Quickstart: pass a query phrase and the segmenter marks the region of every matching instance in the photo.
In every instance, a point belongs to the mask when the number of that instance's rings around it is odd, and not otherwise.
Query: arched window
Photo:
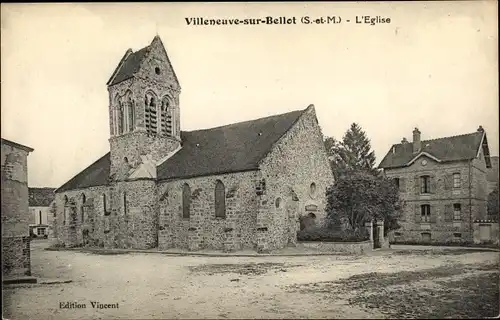
[[[310,196],[313,198],[315,198],[317,193],[316,183],[315,185],[314,181],[312,184],[311,182],[310,189]]]
[[[225,201],[225,187],[223,183],[219,180],[217,180],[215,187],[215,216],[219,218],[225,218],[226,216]]]
[[[128,208],[127,207],[127,197],[126,192],[123,192],[123,211],[124,215],[127,215]]]
[[[277,199],[276,197],[275,203],[275,207],[278,209],[282,208],[281,207],[281,203],[282,201],[280,197],[278,197]]]
[[[160,112],[160,134],[166,136],[172,136],[173,134],[173,110],[170,98],[169,97],[165,97],[162,99],[162,103]]]
[[[102,206],[104,215],[107,215],[108,211],[107,213],[107,202],[106,195],[104,194],[102,194]]]
[[[189,219],[190,217],[191,194],[191,191],[189,186],[187,183],[183,185],[182,196],[182,204],[183,210],[182,217],[185,219]]]
[[[135,104],[131,97],[129,97],[128,102],[128,130],[129,132],[133,132],[135,128]]]
[[[148,93],[146,96],[145,101],[145,122],[147,133],[152,134],[156,133],[157,131],[157,103],[155,97],[152,93]]]
[[[124,133],[126,127],[125,126],[125,112],[123,103],[120,100],[119,104],[118,117],[118,134],[120,134]]]
[[[67,209],[68,201],[68,197],[65,195],[63,198],[64,205],[63,210],[63,225],[67,224],[66,223]]]
[[[80,210],[81,214],[81,222],[84,223],[85,219],[85,208],[86,198],[85,194],[82,193],[81,200],[81,204],[82,202]]]

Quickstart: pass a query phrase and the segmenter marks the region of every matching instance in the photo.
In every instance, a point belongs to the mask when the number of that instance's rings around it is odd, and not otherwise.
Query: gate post
[[[374,240],[373,233],[373,223],[372,221],[368,221],[364,223],[369,235],[369,239],[372,244],[373,244]]]
[[[377,220],[376,224],[378,236],[377,242],[378,241],[381,247],[383,246],[384,242],[384,220]]]

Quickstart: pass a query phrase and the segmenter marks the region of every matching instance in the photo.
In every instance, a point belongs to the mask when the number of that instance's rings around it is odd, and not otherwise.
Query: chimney
[[[416,153],[420,151],[421,149],[421,133],[418,128],[415,128],[413,132],[413,153]]]
[[[402,140],[401,139],[401,144],[407,144],[408,142],[408,141],[404,136]]]
[[[484,130],[482,126],[480,125],[477,130],[479,132],[484,132]]]

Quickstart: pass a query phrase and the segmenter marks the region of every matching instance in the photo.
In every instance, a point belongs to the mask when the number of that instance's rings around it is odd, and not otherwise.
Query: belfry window
[[[169,135],[167,136],[172,136],[173,131],[172,128],[173,127],[172,120],[172,110],[170,101],[168,98],[164,98],[162,101],[160,120],[160,134],[164,136]]]
[[[147,133],[152,134],[158,133],[157,132],[157,104],[155,98],[155,97],[150,94],[147,94],[145,100],[145,121],[146,129]]]

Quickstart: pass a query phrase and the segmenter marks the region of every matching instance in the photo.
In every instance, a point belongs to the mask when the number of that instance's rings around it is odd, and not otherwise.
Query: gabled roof
[[[182,149],[158,166],[157,173],[158,179],[170,179],[209,175],[258,169],[260,161],[265,157],[272,147],[293,125],[306,110],[299,110],[292,112],[214,128],[181,133]]]
[[[182,146],[180,150],[157,167],[157,176],[159,180],[211,175],[252,170],[258,169],[260,161],[270,152],[274,144],[290,129],[307,109],[305,109],[244,122],[208,129],[187,132],[181,131]],[[96,186],[107,185],[110,171],[110,153],[107,154],[92,164],[55,191],[58,192]]]
[[[35,150],[32,148],[18,143],[2,138],[1,139],[2,144],[6,144],[16,148],[21,149],[27,152],[32,152]]]
[[[110,172],[110,154],[109,152],[85,169],[71,179],[59,188],[54,191],[56,192],[61,192],[65,191],[90,187],[107,185]]]
[[[124,57],[117,67],[110,79],[108,80],[107,85],[113,85],[121,82],[133,77],[135,73],[139,71],[141,64],[144,60],[150,50],[150,46],[147,46],[136,52],[132,52],[132,50],[128,49]]]
[[[482,143],[486,140],[485,132],[478,131],[477,132],[449,137],[430,140],[421,141],[421,149],[417,154],[413,153],[413,142],[394,144],[381,162],[378,168],[393,168],[402,167],[410,164],[410,162],[423,153],[429,154],[443,162],[466,160],[475,159],[481,147],[483,147],[487,161],[489,167],[489,151],[486,143]]]
[[[40,188],[30,187],[29,190],[29,206],[32,207],[46,207],[50,206],[51,202],[54,200],[55,196],[54,191],[57,189],[53,188],[44,187]]]
[[[177,84],[179,83],[177,76],[172,66],[169,58],[163,43],[158,35],[153,38],[153,39],[150,45],[143,48],[136,52],[134,52],[129,48],[119,63],[117,67],[111,76],[107,83],[108,86],[114,85],[131,78],[140,70],[142,63],[146,58],[151,51],[153,45],[154,46],[159,45],[161,49],[164,53],[169,67]]]

